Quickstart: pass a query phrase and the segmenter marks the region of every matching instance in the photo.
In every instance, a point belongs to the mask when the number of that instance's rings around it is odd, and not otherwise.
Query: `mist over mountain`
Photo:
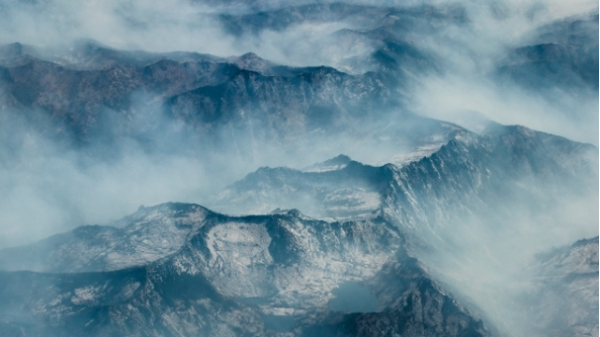
[[[598,336],[598,3],[587,1],[494,1],[482,3],[463,1],[171,1],[8,1],[0,2],[0,152],[0,336],[354,336]]]

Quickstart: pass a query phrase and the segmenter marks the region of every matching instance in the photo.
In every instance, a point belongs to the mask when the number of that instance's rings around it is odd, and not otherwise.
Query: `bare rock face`
[[[369,320],[380,319],[392,331],[399,331],[408,336],[418,336],[428,331],[443,331],[451,337],[468,330],[478,336],[488,335],[483,323],[444,292],[404,250],[398,232],[382,219],[336,222],[326,222],[308,218],[296,211],[260,216],[232,217],[214,213],[196,205],[166,204],[143,210],[124,220],[119,237],[130,245],[122,244],[117,252],[114,246],[97,244],[106,233],[118,228],[100,227],[91,231],[85,227],[75,230],[78,236],[85,230],[87,235],[78,240],[70,234],[54,237],[52,247],[43,242],[28,248],[45,254],[45,274],[26,271],[0,272],[3,331],[19,330],[26,336],[59,336],[66,332],[94,336],[122,335],[149,336],[202,335],[261,336],[268,334],[306,335],[321,329],[322,318],[332,316],[328,324],[356,326],[352,335],[369,335],[369,329],[366,325]],[[374,303],[370,309],[378,313],[344,317],[341,324],[334,310],[345,310],[330,306],[337,289],[349,283],[358,284]],[[146,244],[164,248],[164,241],[152,242],[152,232],[158,218],[168,230],[169,224],[182,226],[187,232],[183,240],[170,238],[171,253],[163,252],[161,257],[149,256],[135,241],[140,229],[146,229]],[[96,256],[117,256],[129,265],[115,265],[114,261],[90,259],[89,250]],[[77,256],[81,268],[56,273]],[[164,231],[157,236],[169,240]],[[95,272],[76,272],[91,269]]]

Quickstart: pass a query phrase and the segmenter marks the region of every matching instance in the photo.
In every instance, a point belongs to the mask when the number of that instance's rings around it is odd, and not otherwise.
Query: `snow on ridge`
[[[399,167],[402,167],[426,157],[430,156],[440,150],[447,142],[439,143],[428,144],[416,147],[412,149],[408,152],[404,152],[393,155],[389,160],[382,160],[377,162],[374,166],[382,166],[388,164],[392,164]]]
[[[321,166],[311,167],[303,170],[303,172],[312,172],[319,173],[331,171],[341,170],[345,168],[349,164],[337,164],[335,165]]]

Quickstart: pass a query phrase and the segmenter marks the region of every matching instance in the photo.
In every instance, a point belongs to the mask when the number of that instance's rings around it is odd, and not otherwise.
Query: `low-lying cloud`
[[[149,151],[135,139],[123,139],[119,159],[107,162],[95,161],[28,125],[13,112],[1,128],[5,135],[23,134],[23,138],[8,136],[3,139],[3,157],[9,165],[1,167],[0,221],[5,240],[0,245],[12,245],[40,238],[50,233],[85,223],[105,222],[131,212],[141,204],[153,204],[165,201],[202,201],[207,194],[232,182],[258,167],[290,165],[300,168],[344,152],[357,159],[381,163],[384,159],[373,155],[363,144],[382,144],[376,140],[371,143],[354,139],[317,137],[290,144],[256,144],[252,160],[240,160],[241,153],[220,153],[221,149],[197,151],[192,157],[184,151],[168,154]],[[379,47],[376,41],[365,38],[346,45],[336,45],[336,33],[350,28],[362,33],[378,27],[363,23],[355,24],[352,16],[330,21],[311,20],[294,23],[281,29],[266,28],[257,32],[244,32],[237,36],[224,29],[218,14],[239,15],[287,6],[281,1],[254,3],[239,6],[232,2],[218,4],[180,0],[167,3],[159,1],[82,1],[51,0],[47,1],[6,1],[0,4],[0,12],[5,19],[0,22],[0,43],[19,42],[45,48],[49,54],[62,53],[78,40],[93,40],[113,48],[159,52],[190,51],[223,56],[238,55],[251,51],[264,58],[283,64],[297,66],[329,65],[341,67],[350,58],[364,59]],[[593,95],[573,96],[560,90],[557,94],[531,93],[517,87],[504,88],[487,75],[510,48],[530,43],[536,28],[562,18],[597,10],[597,3],[588,1],[565,2],[549,0],[545,1],[499,1],[492,4],[457,3],[465,7],[470,21],[465,25],[451,25],[424,37],[417,30],[404,35],[419,49],[433,56],[442,72],[433,74],[412,73],[410,93],[413,99],[410,108],[419,113],[456,122],[451,116],[457,111],[472,110],[500,123],[519,124],[597,145],[598,97]],[[180,136],[168,132],[155,138],[153,145],[165,149],[189,146]],[[442,5],[437,1],[388,2],[351,1],[347,4],[408,7],[426,4]],[[388,147],[392,155],[395,143]],[[223,130],[233,134],[238,130]],[[313,4],[307,1],[294,4]]]
[[[77,149],[40,132],[44,118],[40,115],[35,126],[18,119],[18,114],[11,114],[10,121],[4,120],[0,128],[0,134],[14,134],[12,141],[0,143],[0,191],[0,246],[13,246],[41,239],[49,235],[86,224],[105,223],[134,212],[139,205],[152,205],[171,200],[186,201],[196,201],[220,183],[218,175],[206,173],[211,167],[200,157],[187,157],[180,154],[155,153],[146,151],[134,140],[120,142],[120,154],[106,161],[97,159]],[[49,121],[46,127],[51,127]]]

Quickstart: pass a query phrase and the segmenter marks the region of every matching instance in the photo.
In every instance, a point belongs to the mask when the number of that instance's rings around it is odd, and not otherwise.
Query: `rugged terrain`
[[[161,7],[154,2],[85,2],[100,23],[105,18],[111,27],[89,31],[97,20],[78,26],[80,7],[52,0],[0,3],[0,102],[0,336],[326,336],[453,337],[598,336],[598,149],[597,145],[598,65],[598,9],[582,3],[578,11],[547,3],[471,2],[278,1],[184,1]],[[22,19],[45,41],[33,40],[27,26],[11,27]],[[56,32],[43,30],[47,19]],[[111,38],[97,32],[121,32]]]
[[[19,271],[1,273],[3,313],[2,331],[17,336],[57,336],[65,333],[95,336],[124,335],[144,336],[213,335],[310,335],[321,328],[323,313],[329,313],[328,305],[335,297],[332,293],[337,287],[354,287],[347,304],[336,309],[342,311],[363,310],[353,297],[361,291],[376,304],[371,310],[396,317],[389,329],[417,334],[434,334],[442,332],[450,336],[474,335],[485,336],[489,334],[481,321],[443,291],[414,259],[407,256],[398,232],[382,219],[339,222],[324,222],[305,217],[297,211],[261,216],[231,217],[212,212],[198,205],[171,203],[141,210],[123,221],[120,227],[83,227],[26,248],[46,258],[36,266],[39,272]],[[173,252],[164,256],[148,255],[141,248],[151,249],[158,243],[162,247],[169,246]],[[120,237],[124,242],[113,243],[105,234],[118,230],[124,231]],[[140,229],[148,229],[144,234],[145,242],[136,242]],[[187,232],[184,239],[177,235],[164,235],[179,231]],[[160,222],[164,232],[151,232]],[[64,266],[68,262],[74,267],[65,272]],[[19,248],[5,253],[18,255]],[[338,319],[324,321],[330,325]],[[418,322],[412,318],[425,316]]]
[[[462,278],[474,270],[465,269],[455,251],[481,244],[493,255],[500,246],[519,243],[510,236],[542,235],[545,230],[559,230],[563,223],[546,222],[545,227],[524,227],[518,222],[526,209],[556,211],[564,195],[595,195],[592,186],[597,186],[597,148],[520,127],[491,126],[482,136],[460,129],[449,142],[419,160],[397,165],[366,166],[343,155],[302,170],[261,168],[222,193],[219,205],[243,212],[257,206],[276,210],[270,215],[226,216],[197,205],[172,203],[146,208],[107,226],[84,226],[28,246],[3,249],[0,260],[6,312],[2,323],[8,331],[21,331],[27,336],[62,334],[72,326],[87,335],[131,334],[136,335],[187,335],[200,333],[226,335],[304,335],[361,336],[398,334],[408,336],[501,336],[514,334],[492,315],[488,306],[454,283],[457,271]],[[583,240],[569,248],[548,253],[528,265],[532,273],[520,275],[535,286],[536,292],[521,289],[504,296],[524,296],[540,304],[531,312],[532,302],[513,298],[524,307],[514,307],[524,317],[539,317],[523,329],[534,335],[571,333],[583,336],[597,327],[595,316],[579,315],[597,306],[597,262],[597,240]],[[308,206],[313,218],[294,210],[281,210],[294,203]],[[545,196],[531,195],[530,186],[545,186]],[[453,273],[431,257],[448,254],[446,262]],[[552,319],[566,309],[574,316],[564,321]],[[558,308],[545,304],[562,298],[572,300]],[[472,238],[465,233],[480,233]]]

